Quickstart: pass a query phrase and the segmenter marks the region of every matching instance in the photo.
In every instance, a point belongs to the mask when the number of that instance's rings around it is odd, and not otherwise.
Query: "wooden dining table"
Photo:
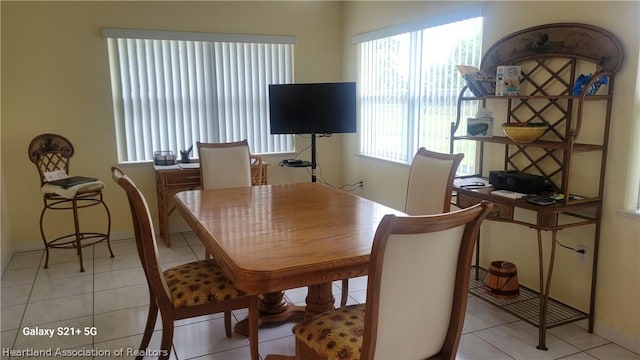
[[[176,206],[194,232],[221,267],[225,274],[239,289],[252,294],[261,294],[261,323],[286,321],[333,309],[335,302],[332,291],[332,281],[366,275],[374,235],[379,222],[385,214],[403,215],[403,213],[375,202],[323,184],[311,182],[205,190],[191,190],[175,194]],[[306,308],[287,303],[283,290],[307,286]],[[235,331],[246,333],[246,325],[240,324]]]

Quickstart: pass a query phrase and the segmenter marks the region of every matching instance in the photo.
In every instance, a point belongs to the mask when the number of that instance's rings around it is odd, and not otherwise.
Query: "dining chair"
[[[410,169],[405,206],[405,213],[412,215],[424,215],[435,214],[450,211],[451,197],[454,178],[459,165],[464,157],[464,153],[452,154],[447,154],[430,151],[424,148],[420,148],[415,155]]]
[[[213,189],[237,187],[256,185],[262,184],[263,164],[262,157],[251,154],[247,140],[236,141],[238,142],[214,143],[209,143],[197,142],[197,147],[200,159],[201,179],[201,189]],[[209,250],[205,250],[205,258],[210,258]]]
[[[227,188],[245,186],[252,186],[252,181],[251,156],[247,139],[242,141],[222,143],[209,143],[197,142],[197,146],[200,160],[201,176],[201,185],[203,189],[210,189]]]
[[[375,234],[369,262],[366,304],[352,305],[318,314],[306,319],[293,327],[296,342],[295,359],[425,359],[429,358],[454,359],[458,348],[464,320],[474,243],[481,223],[493,206],[490,202],[484,201],[470,208],[442,214],[417,216],[404,216],[386,215],[381,221]],[[267,360],[284,358],[279,356],[268,356]],[[406,286],[409,278],[412,286]]]
[[[151,218],[146,200],[133,181],[115,165],[111,170],[114,179],[126,192],[130,207],[138,253],[147,281],[150,297],[148,317],[140,348],[142,354],[148,346],[155,326],[157,314],[159,309],[162,321],[161,359],[168,359],[171,352],[173,342],[174,322],[177,320],[224,312],[226,336],[231,338],[231,310],[249,308],[249,337],[251,360],[259,360],[258,345],[259,305],[257,295],[249,295],[238,289],[234,285],[223,273],[218,264],[213,260],[201,260],[180,265],[162,271],[158,258],[157,246]],[[141,355],[136,359],[142,359]]]
[[[414,156],[410,169],[407,188],[405,206],[405,213],[409,215],[426,215],[449,212],[454,178],[458,167],[464,156],[464,153],[454,154],[447,154],[430,151],[424,148],[420,148]],[[345,306],[348,299],[349,279],[343,279],[342,283],[341,306]]]
[[[104,184],[99,179],[83,177],[83,182],[75,184],[59,185],[49,182],[64,179],[69,180],[70,161],[75,152],[72,144],[65,136],[49,133],[36,135],[31,141],[28,147],[28,155],[30,160],[37,168],[44,205],[40,216],[39,225],[46,252],[46,257],[44,268],[48,268],[49,257],[51,248],[66,249],[74,249],[79,257],[80,273],[85,271],[82,253],[82,248],[106,241],[111,258],[115,257],[110,244],[110,235],[111,219],[109,210],[103,198],[103,192]],[[73,232],[51,239],[47,237],[45,233],[45,214],[49,211],[72,211],[74,227]],[[80,209],[102,205],[106,215],[106,229],[102,231],[83,231],[80,226]]]

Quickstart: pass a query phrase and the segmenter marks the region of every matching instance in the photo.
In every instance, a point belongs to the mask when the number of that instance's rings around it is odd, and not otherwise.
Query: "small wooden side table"
[[[158,214],[160,237],[164,242],[167,247],[171,247],[170,238],[170,234],[169,217],[176,208],[172,198],[180,191],[199,189],[201,176],[199,163],[182,164],[165,166],[154,166],[156,179]],[[253,185],[267,185],[267,170],[269,163],[262,162],[262,180],[260,184],[253,183]]]

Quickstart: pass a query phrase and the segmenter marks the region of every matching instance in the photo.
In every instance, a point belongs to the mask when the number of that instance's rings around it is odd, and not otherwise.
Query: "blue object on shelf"
[[[580,96],[583,90],[591,80],[592,76],[591,72],[590,74],[583,74],[579,75],[572,89],[572,96]],[[587,91],[587,95],[592,95],[596,94],[601,85],[608,83],[608,76],[600,76],[597,81],[594,82],[589,85]]]

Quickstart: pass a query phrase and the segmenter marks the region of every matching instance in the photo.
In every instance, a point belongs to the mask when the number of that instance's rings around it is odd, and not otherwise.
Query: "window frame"
[[[480,42],[477,48],[478,54],[474,54],[478,67],[481,56],[482,48],[481,42],[482,38],[483,5],[476,5],[408,24],[404,24],[390,28],[381,29],[353,36],[351,43],[358,46],[357,53],[358,79],[360,84],[359,105],[359,123],[361,131],[359,138],[358,155],[375,158],[387,161],[409,164],[413,155],[422,144],[419,138],[420,125],[426,124],[421,119],[419,106],[425,107],[424,102],[417,105],[413,102],[414,96],[409,96],[405,103],[407,119],[406,123],[407,131],[401,143],[406,145],[406,149],[403,149],[404,153],[399,156],[391,157],[380,156],[376,154],[368,153],[365,148],[370,139],[366,137],[366,127],[363,101],[365,93],[361,71],[363,64],[362,50],[365,45],[361,44],[372,41],[388,39],[400,35],[411,37],[411,41],[419,41],[417,56],[415,61],[421,61],[420,56],[424,54],[424,49],[420,48],[422,44],[424,31],[440,26],[477,18],[480,23]],[[417,89],[416,92],[420,92],[420,81],[412,77],[408,79],[407,89]],[[466,168],[473,168],[477,159],[465,158]],[[447,126],[445,135],[442,140],[446,142],[446,146],[442,145],[442,152],[449,150],[449,143],[445,141],[449,135]],[[457,96],[463,86],[464,82],[460,76],[460,88],[453,92]],[[451,114],[451,121],[455,119],[455,114]],[[467,147],[474,147],[475,144],[468,144]],[[474,154],[476,150],[472,149],[470,153]],[[414,51],[412,46],[408,53]],[[455,74],[449,76],[458,76],[457,70]],[[430,150],[439,151],[433,148]]]

